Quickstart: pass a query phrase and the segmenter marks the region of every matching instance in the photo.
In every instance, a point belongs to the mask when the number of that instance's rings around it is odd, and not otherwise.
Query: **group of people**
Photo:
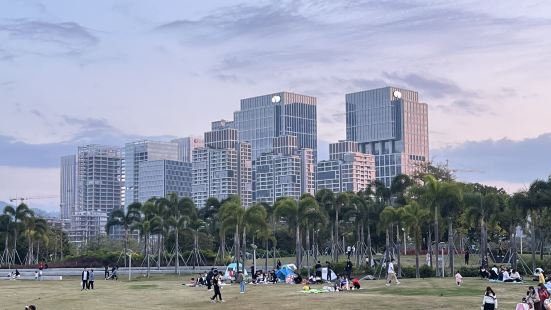
[[[110,267],[109,265],[105,265],[104,268],[104,276],[105,280],[118,280],[118,266],[112,266],[111,269],[108,267]],[[110,273],[109,269],[110,270],[112,271]]]
[[[86,267],[84,268],[81,274],[82,289],[80,290],[93,290],[94,288],[94,284],[95,278],[94,271],[92,268],[89,272]]]
[[[522,282],[522,278],[518,270],[514,269],[509,269],[503,266],[497,267],[495,264],[491,269],[487,269],[483,266],[480,267],[479,272],[480,277],[484,279],[485,278],[495,281],[508,282]]]
[[[543,283],[539,283],[536,287],[530,285],[527,292],[526,291],[526,296],[522,298],[522,303],[528,305],[528,309],[539,310],[544,310],[551,309],[551,300],[549,299],[550,295],[547,289]]]

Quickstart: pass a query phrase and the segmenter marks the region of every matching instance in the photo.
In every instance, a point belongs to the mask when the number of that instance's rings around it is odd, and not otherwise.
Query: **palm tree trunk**
[[[486,244],[487,239],[485,235],[485,222],[483,218],[484,217],[481,217],[480,222],[480,258],[481,260],[485,260],[487,255],[487,251]]]
[[[390,241],[389,230],[387,227],[386,231],[385,242],[385,261],[390,261]]]
[[[267,238],[265,241],[265,259],[264,272],[266,272],[267,274],[268,268],[268,264],[269,248],[269,242]]]
[[[306,256],[308,271],[308,276],[310,276],[310,264],[309,260],[310,252],[310,235],[308,227],[307,227],[305,231],[306,231],[306,252],[307,250]]]
[[[335,255],[336,249],[334,239],[334,232],[335,231],[331,230],[331,257],[334,262],[336,260],[336,256]]]
[[[296,254],[296,265],[299,271],[301,267],[301,260],[300,237],[300,229],[298,223],[296,226],[296,237],[295,235],[296,241],[296,250],[295,248]]]
[[[369,261],[369,265],[370,267],[373,261],[372,252],[372,248],[371,237],[370,226],[368,222],[367,228],[367,232],[368,234],[367,239],[368,253]]]
[[[179,255],[180,257],[179,248],[179,234],[178,227],[176,227],[175,230],[175,270],[175,274],[179,274],[180,270],[179,265]]]
[[[540,260],[543,260],[544,252],[544,243],[545,239],[542,231],[540,228],[540,237],[541,235],[540,242]]]
[[[235,253],[236,269],[237,269],[235,273],[235,279],[237,279],[237,272],[239,269],[239,264],[240,258],[239,260],[240,244],[239,231],[239,227],[240,226],[236,225],[236,229],[234,235],[234,241]]]
[[[402,272],[401,271],[401,255],[400,238],[399,229],[399,225],[396,225],[396,234],[397,232],[396,239],[396,249],[398,268],[398,276],[401,276]]]
[[[125,232],[124,249],[124,263],[125,267],[129,267],[127,266],[127,262],[128,244],[128,230],[129,229],[125,228]]]
[[[221,256],[221,261],[224,266],[225,264],[225,246],[226,248],[225,241],[225,232],[222,228],[220,231],[220,238]]]
[[[339,213],[337,208],[335,211],[335,238],[336,242],[335,257],[336,262],[338,262],[340,246],[339,245]]]
[[[453,241],[453,226],[452,218],[449,218],[448,233],[448,252],[451,275],[455,275],[454,268],[454,260]]]
[[[532,270],[533,271],[535,270],[536,250],[536,238],[534,221],[535,219],[533,212],[532,211],[531,218],[531,224],[532,228],[531,235],[532,239],[531,250]]]
[[[149,246],[148,248],[149,240],[149,234],[146,234],[146,238],[144,242],[145,244],[145,248],[147,264],[147,278],[149,278],[150,274],[150,267],[149,250]]]
[[[427,252],[429,255],[429,262],[430,266],[429,267],[433,268],[434,264],[433,265],[433,261],[432,242],[432,228],[430,224],[428,226],[428,233],[427,248]]]
[[[435,205],[435,211],[434,209],[435,215],[435,228],[434,226],[435,234],[435,250],[436,256],[435,254],[436,260],[436,275],[437,277],[441,274],[440,273],[438,266],[439,256],[438,250],[439,244],[439,228],[438,215],[437,213],[438,209]]]
[[[245,264],[247,259],[246,250],[246,227],[247,226],[243,225],[243,234],[242,251],[243,262],[242,267],[243,273],[245,273],[245,268],[246,268]]]
[[[356,259],[356,266],[360,267],[359,266],[359,255],[361,243],[360,244],[361,238],[360,224],[358,220],[356,231],[356,250],[354,254]]]
[[[162,236],[160,233],[157,237],[157,245],[158,255],[157,266],[157,270],[160,270],[161,260],[161,240]]]
[[[517,268],[517,255],[516,236],[516,227],[513,225],[512,224],[510,229],[511,233],[511,251],[512,259],[511,257],[512,264],[512,268],[516,270]]]
[[[420,268],[419,263],[420,245],[420,233],[419,228],[416,228],[415,231],[415,251],[416,259],[415,257],[416,267],[416,278],[418,279],[420,278],[420,274],[419,269]]]

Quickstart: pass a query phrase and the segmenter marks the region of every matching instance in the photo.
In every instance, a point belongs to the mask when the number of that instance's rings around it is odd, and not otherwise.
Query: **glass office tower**
[[[376,173],[376,178],[387,186],[390,186],[392,178],[400,174],[411,175],[429,161],[428,116],[428,105],[418,101],[418,93],[414,91],[392,87],[382,88],[346,94],[346,112],[347,140],[357,141],[361,152],[375,155]]]
[[[286,92],[275,93],[241,100],[241,109],[234,113],[234,126],[238,131],[240,141],[245,141],[251,143],[253,160],[257,158],[262,154],[271,153],[273,149],[273,144],[274,138],[282,136],[296,136],[299,149],[307,148],[314,150],[315,154],[317,149],[317,112],[316,107],[317,101],[315,97],[308,96]]]

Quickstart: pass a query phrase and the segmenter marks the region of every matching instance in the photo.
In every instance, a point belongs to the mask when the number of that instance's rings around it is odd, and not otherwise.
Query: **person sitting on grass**
[[[520,275],[517,270],[513,269],[512,269],[510,274],[507,280],[504,280],[504,282],[522,282]]]
[[[479,270],[479,276],[483,279],[489,278],[490,275],[488,271],[482,266],[481,266]]]

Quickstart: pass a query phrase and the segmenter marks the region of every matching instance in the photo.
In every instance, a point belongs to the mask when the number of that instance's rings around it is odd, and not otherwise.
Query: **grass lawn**
[[[178,309],[275,309],[336,309],[479,309],[483,292],[489,282],[477,279],[466,278],[463,287],[456,287],[453,278],[437,279],[405,279],[400,286],[385,287],[385,281],[363,281],[361,290],[335,293],[313,294],[300,293],[302,286],[288,284],[248,286],[246,294],[239,294],[239,289],[237,285],[223,287],[222,294],[226,301],[225,305],[209,303],[209,297],[213,294],[204,288],[191,288],[180,285],[185,279],[168,276],[158,276],[148,280],[143,278],[129,282],[123,280],[118,282],[101,280],[96,281],[94,291],[81,292],[78,278],[68,278],[61,281],[0,281],[0,309],[23,309],[25,304],[35,304],[39,310],[46,309]],[[524,284],[513,284],[491,283],[492,288],[496,291],[501,309],[514,309],[514,305],[524,296],[527,286],[533,282]]]

